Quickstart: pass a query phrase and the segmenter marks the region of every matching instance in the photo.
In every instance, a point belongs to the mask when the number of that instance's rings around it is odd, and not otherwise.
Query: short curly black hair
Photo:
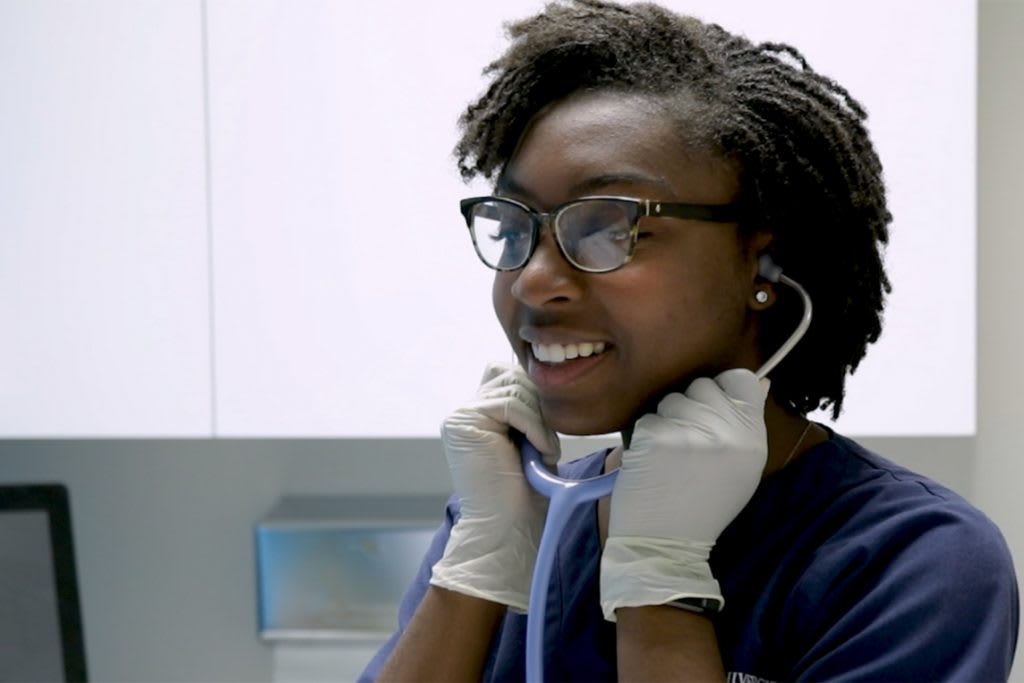
[[[815,304],[814,320],[804,339],[772,373],[773,394],[784,407],[799,414],[831,406],[834,418],[841,412],[846,379],[880,335],[885,298],[891,289],[882,258],[890,221],[881,164],[867,133],[865,109],[834,81],[814,71],[795,48],[779,43],[755,44],[718,26],[674,13],[653,4],[621,5],[600,0],[571,0],[549,4],[541,14],[506,26],[512,45],[483,71],[491,80],[484,94],[466,109],[459,121],[462,135],[454,151],[464,180],[479,176],[493,180],[503,171],[531,119],[547,106],[578,91],[611,89],[646,96],[665,104],[687,142],[699,144],[734,162],[740,177],[740,200],[753,218],[742,226],[746,234],[765,230],[773,236],[768,250],[785,273],[806,287]],[[799,301],[783,292],[761,326],[760,347],[772,351],[787,338],[800,314]]]

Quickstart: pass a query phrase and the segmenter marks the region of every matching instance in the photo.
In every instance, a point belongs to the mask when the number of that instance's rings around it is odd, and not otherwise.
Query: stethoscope
[[[550,499],[547,515],[534,567],[528,609],[526,643],[526,680],[530,683],[541,683],[543,679],[544,610],[556,548],[572,511],[578,506],[611,494],[619,470],[583,480],[566,480],[551,473],[543,463],[540,453],[525,439],[520,443],[526,478],[534,489]],[[782,269],[774,264],[769,256],[763,255],[759,262],[759,274],[768,281],[785,284],[800,295],[804,309],[800,322],[792,334],[755,374],[759,380],[767,376],[801,339],[810,325],[812,310],[812,301],[802,286],[782,273]]]

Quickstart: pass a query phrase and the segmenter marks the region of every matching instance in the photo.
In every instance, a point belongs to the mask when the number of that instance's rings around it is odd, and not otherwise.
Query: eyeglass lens
[[[610,199],[593,199],[576,202],[561,209],[556,216],[555,234],[564,254],[572,264],[585,270],[598,271],[615,269],[625,263],[630,252],[632,224],[635,218],[635,207],[626,202]],[[471,224],[477,249],[482,259],[493,268],[514,269],[524,266],[533,248],[533,220],[529,212],[515,204],[497,200],[486,200],[475,205],[471,213]]]
[[[471,227],[478,253],[488,266],[503,269],[514,269],[524,265],[531,251],[533,235],[533,224],[531,215],[520,207],[510,203],[498,201],[484,201],[474,205],[471,214]]]

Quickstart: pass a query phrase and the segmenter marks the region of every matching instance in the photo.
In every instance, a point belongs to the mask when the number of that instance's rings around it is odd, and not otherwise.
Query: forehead
[[[691,138],[686,132],[700,129],[699,122],[687,122],[682,114],[673,113],[667,104],[652,97],[611,91],[577,93],[548,106],[531,121],[498,182],[499,189],[512,189],[536,201],[552,205],[583,195],[620,190],[667,200],[688,201],[730,201],[738,192],[738,181],[734,166]]]

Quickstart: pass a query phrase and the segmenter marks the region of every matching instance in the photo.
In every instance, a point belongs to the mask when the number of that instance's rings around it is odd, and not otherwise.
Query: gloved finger
[[[717,443],[731,422],[736,411],[727,398],[721,398],[721,405],[709,405],[693,399],[683,394],[673,393],[661,400],[657,417],[661,422],[654,426],[650,438],[657,448],[675,452],[681,449],[689,449],[699,444],[703,447]],[[637,442],[636,429],[633,438]]]
[[[753,424],[759,420],[763,420],[763,399],[750,403],[741,399],[732,397],[711,378],[699,378],[690,385],[685,394],[674,393],[667,396],[659,403],[658,414],[674,423],[678,427],[685,427],[692,438],[705,443],[715,443],[723,430],[728,431],[732,426]]]
[[[728,402],[729,396],[721,386],[714,380],[709,377],[698,377],[690,383],[685,392],[686,396],[700,403],[714,407]]]
[[[480,387],[477,392],[477,399],[486,399],[516,394],[523,396],[535,404],[539,402],[538,392],[533,384],[511,373],[507,373],[494,379],[487,384]]]
[[[506,397],[513,397],[524,402],[539,415],[540,411],[540,402],[539,393],[536,386],[521,367],[516,366],[510,368],[505,372],[497,376],[478,390],[478,399],[488,399]],[[504,419],[499,416],[494,416],[498,419]]]
[[[529,388],[516,384],[491,388],[485,396],[481,396],[471,405],[459,410],[449,418],[448,423],[456,427],[460,424],[471,425],[478,429],[483,429],[506,436],[509,428],[515,429],[524,435],[546,457],[544,461],[550,464],[560,456],[560,444],[556,433],[545,425],[541,414],[537,397]]]
[[[520,431],[542,453],[546,464],[553,465],[560,457],[560,443],[556,432],[545,425],[541,415],[536,387],[522,367],[517,364],[493,362],[487,365],[481,385],[478,389],[476,402],[466,408],[489,418],[493,430],[500,431],[506,425]]]
[[[623,453],[623,464],[633,458],[635,466],[650,464],[647,456],[651,453],[681,453],[692,447],[695,439],[702,442],[717,440],[716,426],[722,423],[721,419],[706,406],[695,402],[678,393],[668,397],[664,412],[644,414],[635,424],[630,446]]]
[[[659,402],[655,414],[658,416],[675,420],[683,418],[693,411],[693,406],[700,403],[692,398],[679,392],[674,392],[664,396]]]
[[[484,414],[498,421],[506,422],[507,418],[502,407],[505,401],[520,401],[539,415],[540,411],[539,404],[539,398],[533,388],[516,383],[512,383],[506,385],[493,387],[482,391],[468,408]]]
[[[485,381],[479,386],[477,391],[478,395],[486,395],[493,389],[511,385],[520,385],[534,393],[538,392],[535,385],[521,366],[517,365],[510,365],[500,366],[496,364],[488,365],[488,372],[485,372]]]
[[[560,442],[556,433],[545,424],[539,411],[534,407],[523,401],[513,400],[506,403],[506,415],[507,423],[513,428],[521,432],[526,438],[544,457],[545,464],[553,464],[560,455]]]
[[[707,377],[701,377],[694,380],[685,391],[685,396],[695,402],[709,408],[719,414],[730,414],[736,410],[728,393],[715,381]]]
[[[710,392],[704,397],[709,400],[700,401],[686,394],[676,392],[665,396],[659,403],[657,410],[657,416],[677,424],[681,422],[691,423],[704,421],[708,418],[721,413],[722,406],[727,405],[728,398],[721,398],[721,391],[718,390],[717,395]]]
[[[480,383],[480,387],[491,384],[497,378],[508,373],[518,366],[514,366],[510,364],[501,362],[489,362],[485,367]]]
[[[763,406],[767,396],[769,384],[760,382],[754,373],[744,368],[736,368],[725,371],[714,378],[718,386],[733,398],[757,406]]]
[[[539,406],[536,398],[529,388],[513,382],[480,390],[473,400],[450,413],[441,424],[442,434],[452,431],[463,431],[471,427],[476,431],[488,431],[507,439],[508,430],[507,405],[508,401],[520,401],[539,413]]]
[[[763,408],[767,394],[767,384],[760,383],[752,371],[742,368],[736,368],[720,373],[713,381],[709,378],[699,378],[693,381],[686,391],[687,396],[721,414],[742,413],[760,412]]]
[[[639,418],[634,425],[630,446],[623,451],[622,458],[623,465],[637,452],[643,451],[645,446],[665,433],[664,425],[668,423],[668,419],[660,414],[648,413]]]

